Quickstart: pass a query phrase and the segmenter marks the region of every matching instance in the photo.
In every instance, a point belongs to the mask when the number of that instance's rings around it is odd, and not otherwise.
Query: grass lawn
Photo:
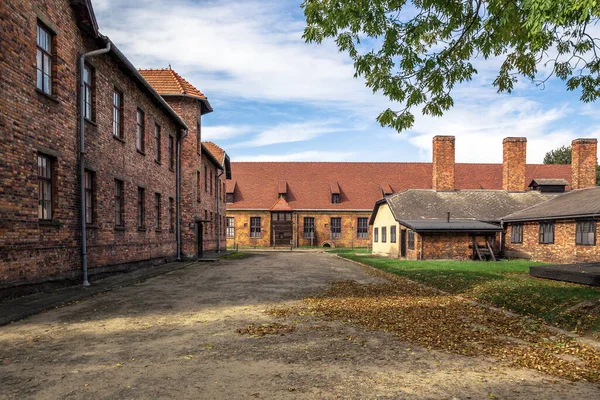
[[[599,337],[600,333],[600,289],[583,285],[534,278],[529,275],[529,266],[544,264],[521,260],[490,262],[458,261],[414,261],[372,257],[368,255],[356,255],[357,251],[338,252],[340,256],[366,264],[443,290],[454,294],[458,294],[491,305],[504,308],[530,317],[539,318],[562,328]],[[595,303],[594,310],[589,311],[593,306],[585,307],[586,301]]]

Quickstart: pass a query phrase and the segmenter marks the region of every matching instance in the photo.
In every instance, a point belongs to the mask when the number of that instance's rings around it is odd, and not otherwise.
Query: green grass
[[[361,247],[357,247],[355,248],[338,248],[330,249],[327,251],[328,253],[343,254],[347,253],[350,254],[361,253],[370,254],[371,250],[367,248]],[[324,248],[322,249],[326,249],[328,248]]]
[[[241,252],[235,252],[219,258],[220,260],[229,259],[239,259],[243,258],[247,256],[247,253]]]
[[[366,264],[440,289],[454,294],[458,294],[493,306],[500,307],[535,318],[541,318],[547,322],[569,330],[591,334],[597,337],[600,332],[600,306],[596,306],[595,313],[590,313],[588,309],[568,310],[570,308],[587,301],[600,304],[600,289],[583,285],[534,278],[529,275],[529,266],[545,264],[522,260],[491,262],[457,261],[418,261],[371,257],[366,255],[355,255],[356,251],[339,252],[340,256]]]

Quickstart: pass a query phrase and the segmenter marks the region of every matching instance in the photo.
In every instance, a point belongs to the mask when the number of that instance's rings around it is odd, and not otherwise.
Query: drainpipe
[[[177,256],[176,260],[181,262],[182,258],[181,229],[181,213],[180,209],[181,197],[181,165],[180,167],[181,159],[180,161],[181,153],[181,141],[187,137],[189,131],[184,131],[183,134],[178,137],[176,141],[176,232],[177,252]]]
[[[108,53],[111,49],[111,42],[107,40],[106,48],[97,50],[82,54],[79,59],[79,70],[80,74],[79,78],[80,92],[79,122],[80,150],[79,160],[80,162],[80,194],[81,238],[82,244],[81,248],[83,280],[83,286],[90,286],[88,279],[87,250],[87,244],[85,206],[85,122],[85,88],[83,79],[85,62],[86,58]]]
[[[220,198],[219,193],[221,189],[221,183],[219,179],[223,174],[224,170],[217,175],[216,179],[218,183],[217,182],[216,199],[216,203],[217,209],[216,207],[217,215],[217,253],[220,253],[221,245],[221,220],[219,212]]]

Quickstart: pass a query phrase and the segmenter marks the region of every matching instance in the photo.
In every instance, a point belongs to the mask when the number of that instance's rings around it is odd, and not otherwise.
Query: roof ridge
[[[182,77],[172,69],[168,69],[168,71],[170,71],[174,78],[178,87],[179,87],[182,94],[185,94],[185,91],[179,79]]]

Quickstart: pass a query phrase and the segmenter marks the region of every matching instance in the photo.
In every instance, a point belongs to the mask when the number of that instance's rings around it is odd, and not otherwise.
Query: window
[[[357,221],[357,237],[360,238],[368,238],[369,229],[368,226],[368,218],[358,218]]]
[[[550,223],[540,223],[539,228],[539,243],[542,244],[553,244],[554,242],[554,223],[552,222]]]
[[[154,142],[155,152],[155,161],[159,163],[161,163],[161,129],[160,125],[156,124],[155,125],[154,134],[155,144]]]
[[[37,50],[36,61],[37,65],[36,88],[49,95],[53,94],[52,88],[53,82],[52,83],[53,75],[52,71],[53,63],[52,59],[53,47],[53,36],[50,31],[38,23],[37,28]]]
[[[196,183],[197,191],[197,202],[201,202],[200,186],[201,184],[201,176],[200,171],[197,171]]]
[[[596,241],[595,242],[596,226],[595,221],[578,221],[576,224],[576,245],[595,245]]]
[[[174,142],[174,138],[173,136],[169,136],[168,148],[169,156],[169,169],[174,171],[175,167],[175,155]]]
[[[213,172],[211,169],[210,174],[210,193],[212,196],[213,192]]]
[[[260,238],[261,236],[261,217],[251,217],[250,220],[250,237],[253,238]]]
[[[200,117],[197,123],[196,139],[197,151],[198,154],[201,154],[201,124]]]
[[[138,187],[138,214],[137,212],[138,218],[138,229],[145,229],[145,221],[146,217],[145,212],[145,189],[141,187]]]
[[[39,199],[38,208],[38,218],[41,220],[52,220],[53,214],[53,182],[52,159],[42,154],[38,154],[38,201]]]
[[[226,203],[232,204],[233,202],[234,204],[234,194],[232,193],[227,193],[226,196]]]
[[[222,201],[225,202],[226,194],[226,185],[224,181],[222,183],[222,191],[221,193],[222,197]]]
[[[125,226],[124,213],[124,182],[119,180],[115,180],[115,226]]]
[[[341,236],[341,218],[337,217],[339,218],[332,218],[330,219],[331,227],[330,226],[331,232],[331,238],[333,239],[340,238]]]
[[[390,226],[390,243],[396,243],[397,239],[397,237],[396,226]]]
[[[122,116],[123,112],[123,100],[121,92],[115,90],[113,94],[113,136],[123,140],[123,120]]]
[[[234,238],[235,236],[235,228],[234,217],[226,217],[226,225],[225,223],[226,229],[226,237],[229,238]]]
[[[291,221],[292,219],[292,213],[282,212],[276,213],[278,212],[274,212],[271,214],[273,222],[274,221]]]
[[[410,230],[408,230],[407,235],[407,246],[409,250],[414,250],[415,246],[415,235],[414,231]]]
[[[161,194],[157,193],[155,193],[155,228],[157,231],[161,230],[162,217],[161,212]]]
[[[378,242],[378,236],[379,230],[378,228],[374,228],[374,241],[375,243]]]
[[[210,212],[210,220],[211,222],[210,227],[210,231],[213,232],[214,232],[215,224],[215,220],[213,218],[213,212]]]
[[[511,225],[511,243],[522,243],[523,241],[523,225],[521,224]]]
[[[136,147],[139,152],[144,153],[145,149],[145,116],[142,110],[138,108],[137,111],[137,115],[136,120],[137,124],[136,143]]]
[[[84,179],[85,189],[85,219],[87,224],[93,224],[95,221],[94,209],[95,203],[95,195],[94,191],[95,187],[95,175],[93,171],[86,170]]]
[[[93,69],[85,63],[83,73],[84,97],[85,106],[84,109],[84,117],[89,120],[94,121],[93,114]]]
[[[338,194],[332,194],[331,200],[332,204],[339,204],[340,202],[340,195]]]
[[[204,166],[204,187],[205,191],[208,191],[208,173],[207,166]]]
[[[304,238],[313,239],[314,237],[315,228],[315,224],[314,217],[305,217],[304,220]]]
[[[175,203],[173,198],[169,196],[169,216],[168,214],[169,220],[169,229],[172,233],[175,229]]]
[[[204,233],[207,234],[208,234],[208,222],[205,222],[204,225]],[[205,208],[204,213],[204,217],[205,221],[208,221],[208,212]]]
[[[387,227],[381,227],[381,241],[382,243],[386,243],[387,239]]]

